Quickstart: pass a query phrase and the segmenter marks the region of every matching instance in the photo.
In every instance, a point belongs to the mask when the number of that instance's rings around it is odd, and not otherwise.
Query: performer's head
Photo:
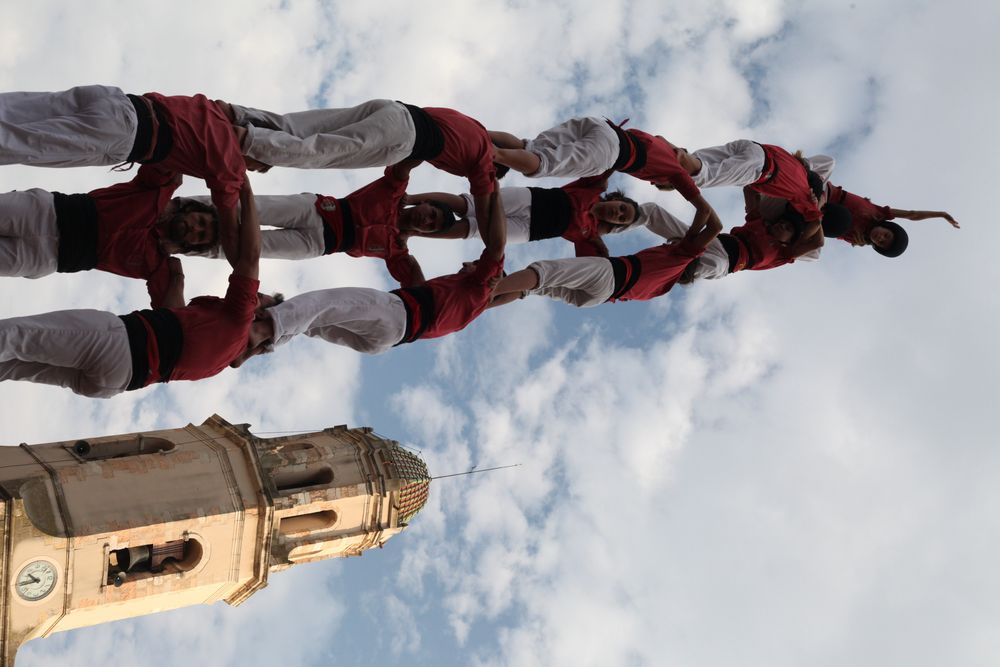
[[[280,293],[275,293],[270,295],[258,292],[258,302],[248,334],[247,346],[242,353],[229,363],[229,367],[237,368],[247,361],[251,357],[272,352],[274,348],[274,334],[273,323],[267,310],[272,307],[284,301],[284,296]]]
[[[850,231],[852,222],[852,214],[845,206],[833,203],[828,203],[822,207],[823,218],[822,219],[822,227],[824,235],[829,238],[838,238],[846,235]]]
[[[791,206],[791,204],[787,204],[783,213],[777,218],[767,223],[768,232],[780,245],[787,246],[792,245],[800,238],[805,225],[805,221],[802,215]]]
[[[438,201],[428,201],[405,208],[400,212],[399,227],[404,230],[420,233],[430,233],[446,231],[455,225],[457,221],[454,211],[450,206]]]
[[[177,197],[172,200],[173,209],[169,213],[166,223],[166,232],[167,240],[181,252],[195,252],[207,250],[215,246],[218,242],[219,217],[215,207],[192,199]]]
[[[638,203],[625,195],[621,190],[606,192],[601,198],[601,201],[591,206],[591,212],[599,221],[614,225],[626,225],[635,222],[639,217],[640,211]]]
[[[908,246],[908,234],[900,225],[892,221],[882,221],[870,229],[868,235],[868,240],[876,252],[886,257],[894,258],[902,254]]]

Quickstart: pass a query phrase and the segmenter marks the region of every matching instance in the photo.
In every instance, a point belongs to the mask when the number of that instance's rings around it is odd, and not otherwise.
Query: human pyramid
[[[503,131],[490,131],[474,119],[448,108],[422,108],[390,100],[372,100],[351,108],[311,110],[282,115],[197,96],[130,95],[110,86],[83,86],[60,92],[0,93],[0,163],[58,167],[140,164],[133,180],[79,195],[33,189],[0,195],[0,275],[36,278],[53,273],[98,269],[146,281],[152,307],[123,315],[95,310],[69,310],[0,320],[0,378],[66,386],[78,394],[104,398],[159,382],[207,378],[304,333],[369,354],[461,330],[486,309],[537,293],[581,307],[662,296],[675,285],[817,258],[825,237],[835,237],[894,258],[907,249],[908,233],[892,219],[954,218],[944,211],[912,211],[880,206],[828,182],[834,163],[831,157],[794,155],[777,146],[741,140],[689,153],[663,138],[598,117],[573,118],[526,141]],[[259,293],[259,258],[303,259],[335,253],[382,258],[400,289],[337,288],[310,292],[286,299]],[[323,168],[386,167],[383,177],[344,197],[321,195],[253,196],[246,170],[265,172],[272,167]],[[406,244],[410,236],[448,239],[481,237],[485,250],[456,273],[427,280]],[[225,297],[200,296],[185,304],[183,268],[175,253],[227,258],[233,268]],[[680,194],[696,208],[690,226],[652,202],[642,205],[618,192],[606,192],[609,175],[619,171]],[[505,245],[558,237],[574,242],[577,257],[538,261],[508,275],[503,272]],[[469,194],[406,194],[410,171],[423,162],[469,180]],[[727,233],[700,188],[743,186],[747,220]],[[669,241],[628,256],[612,257],[601,238],[643,224]],[[497,177],[510,168],[526,176],[577,179],[559,188],[499,187]],[[204,179],[212,197],[174,198],[183,174]]]

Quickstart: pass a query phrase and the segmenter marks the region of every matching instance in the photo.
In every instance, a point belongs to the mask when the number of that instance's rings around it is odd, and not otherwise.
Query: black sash
[[[607,124],[615,131],[618,138],[619,144],[619,153],[615,163],[611,166],[612,170],[618,171],[628,163],[633,151],[632,147],[633,142],[630,136],[619,126],[606,119]]]
[[[398,296],[403,302],[406,313],[406,323],[405,332],[402,338],[396,345],[412,342],[420,338],[435,319],[435,310],[432,290],[425,286],[398,288],[389,292]],[[417,304],[415,313],[407,296],[412,298]]]
[[[529,187],[531,201],[530,210],[529,241],[560,237],[569,226],[572,220],[572,207],[569,195],[560,188],[545,188]]]
[[[174,313],[168,309],[161,309],[136,311],[127,315],[119,316],[125,325],[128,337],[132,367],[132,378],[126,390],[130,391],[144,387],[149,374],[148,355],[148,334],[143,321],[147,323],[153,331],[159,350],[159,370],[160,382],[168,381],[183,348],[183,331],[179,321]]]
[[[93,269],[97,266],[98,230],[98,215],[96,205],[92,197],[86,194],[65,195],[54,191],[53,199],[59,236],[58,245],[57,272],[74,272]]]
[[[611,296],[609,300],[619,298],[633,288],[640,276],[641,272],[641,263],[635,255],[630,255],[621,257],[612,257],[606,258],[611,262],[614,276],[614,288]]]
[[[717,238],[727,252],[729,263],[729,272],[732,273],[739,262],[740,252],[740,241],[732,235],[727,233],[719,233]]]
[[[434,159],[444,150],[444,136],[436,122],[420,107],[400,102],[408,110],[414,123],[415,137],[413,149],[408,158],[426,161]]]
[[[356,231],[349,203],[346,199],[340,199],[336,201],[340,209],[341,225],[341,238],[336,238],[334,231],[328,223],[324,220],[323,228],[324,244],[324,255],[348,250],[354,245],[356,236]]]
[[[136,95],[128,94],[127,96],[134,107],[138,121],[135,140],[131,152],[124,162],[140,162],[144,164],[149,164],[161,161],[166,157],[172,147],[172,131],[160,106],[156,101]],[[139,159],[148,153],[152,139],[152,117],[149,108],[143,100],[148,101],[152,107],[158,121],[158,131],[156,145],[149,160],[143,161]]]

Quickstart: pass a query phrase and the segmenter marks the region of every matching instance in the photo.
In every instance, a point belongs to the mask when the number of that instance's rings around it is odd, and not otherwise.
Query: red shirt
[[[202,178],[210,189],[213,203],[219,208],[235,208],[239,201],[239,194],[245,178],[245,163],[232,124],[216,104],[203,95],[167,97],[157,93],[146,93],[142,96],[157,103],[163,111],[172,134],[173,144],[165,159],[149,166],[166,171],[176,172]]]
[[[849,210],[852,216],[851,229],[844,235],[839,238],[848,242],[855,246],[869,245],[869,234],[871,229],[882,222],[893,219],[891,207],[873,204],[871,200],[849,192],[838,186],[827,183],[828,202],[843,205]]]
[[[578,179],[560,188],[569,196],[572,212],[572,218],[570,224],[561,236],[577,245],[579,250],[577,255],[595,255],[593,250],[586,250],[591,239],[599,236],[598,226],[599,222],[590,210],[593,205],[599,201],[606,185],[606,174]]]
[[[141,166],[133,180],[89,192],[97,210],[97,269],[127,277],[145,279],[153,308],[161,306],[170,282],[170,273],[167,261],[169,256],[160,250],[159,242],[161,237],[157,224],[159,217],[180,185],[180,179],[176,173]]]
[[[617,298],[609,299],[613,301],[648,300],[663,295],[675,285],[690,262],[702,255],[705,249],[692,247],[685,239],[678,243],[664,244],[643,250],[630,257],[637,261],[625,263],[630,269],[637,264],[639,273],[634,285]],[[626,282],[630,279],[627,275]]]
[[[233,274],[229,279],[229,286],[225,297],[203,296],[192,299],[185,308],[170,309],[179,321],[184,336],[180,353],[168,381],[196,380],[214,376],[227,367],[238,356],[246,350],[250,327],[258,301],[257,296],[260,281]],[[155,336],[149,335],[148,342],[149,376],[144,386],[160,381],[158,372],[159,356]]]
[[[645,164],[635,171],[630,170],[626,172],[635,177],[653,183],[661,183],[668,182],[675,187],[680,194],[690,201],[696,198],[701,193],[692,178],[678,161],[674,147],[661,136],[654,136],[637,129],[628,129],[623,130],[645,148],[646,157]]]
[[[490,280],[503,274],[503,259],[493,261],[486,258],[487,252],[485,248],[473,271],[465,271],[432,279],[413,290],[425,290],[429,293],[433,308],[433,320],[427,323],[419,338],[423,339],[440,337],[463,329],[486,309],[491,300],[492,290],[489,284]],[[422,319],[425,315],[418,300],[406,289],[392,291],[402,299],[407,308],[409,329],[403,337],[406,341],[425,324]]]
[[[764,170],[760,180],[747,187],[761,194],[788,200],[799,213],[809,222],[820,220],[822,216],[809,186],[806,167],[793,155],[778,146],[761,144],[766,156]]]
[[[344,201],[348,203],[354,230],[354,240],[350,247],[341,250],[354,257],[378,257],[384,260],[391,275],[404,287],[415,284],[407,243],[400,236],[398,221],[402,201],[409,179],[399,180],[393,176],[391,170],[387,168],[384,176],[345,197]],[[334,197],[319,195],[316,203],[317,211],[333,232],[335,238],[341,239],[344,233],[342,207]]]
[[[755,270],[764,270],[774,268],[794,261],[794,259],[786,257],[782,252],[783,248],[773,243],[773,238],[769,233],[762,217],[757,213],[747,215],[745,224],[734,228],[729,232],[738,239],[746,249],[749,254],[749,259],[753,261],[752,266],[738,266],[733,269],[733,272],[746,269]]]
[[[449,173],[468,178],[470,185],[470,193],[475,196],[493,193],[493,185],[496,173],[493,161],[493,146],[486,129],[477,121],[452,109],[427,107],[423,109],[433,120],[441,130],[444,140],[442,152],[435,158],[429,161],[432,165]]]

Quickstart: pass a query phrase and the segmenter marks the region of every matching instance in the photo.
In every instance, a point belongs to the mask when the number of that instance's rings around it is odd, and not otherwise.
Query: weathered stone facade
[[[5,583],[0,596],[0,667],[12,666],[17,648],[26,641],[60,631],[196,604],[223,601],[236,605],[267,584],[269,574],[303,562],[360,554],[399,533],[426,501],[430,477],[420,458],[365,428],[334,427],[321,432],[267,439],[254,437],[246,425],[233,425],[214,415],[200,426],[0,449],[0,575]]]

